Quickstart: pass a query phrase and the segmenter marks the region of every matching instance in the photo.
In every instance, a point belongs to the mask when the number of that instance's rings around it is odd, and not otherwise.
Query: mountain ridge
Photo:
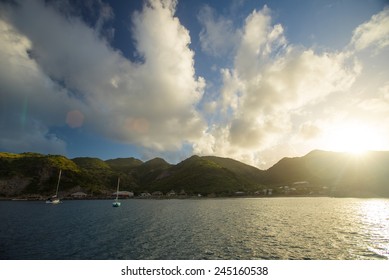
[[[82,191],[94,197],[108,197],[115,188],[117,177],[121,177],[121,190],[134,192],[135,194],[159,192],[167,193],[171,191],[192,195],[233,196],[238,194],[255,195],[317,195],[371,197],[389,197],[389,151],[370,151],[363,157],[354,156],[346,153],[318,150],[314,150],[303,156],[299,157],[285,157],[265,171],[230,158],[211,156],[192,156],[176,164],[171,164],[160,158],[155,158],[144,162],[133,157],[104,160],[90,157],[80,157],[69,159],[60,155],[46,155],[30,152],[18,154],[0,152],[0,197],[6,198],[49,195],[53,189],[59,169],[63,169],[63,176],[61,182],[62,195],[67,196],[76,191]]]

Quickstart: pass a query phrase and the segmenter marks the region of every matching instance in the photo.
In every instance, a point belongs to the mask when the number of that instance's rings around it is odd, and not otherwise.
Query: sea
[[[138,199],[122,200],[121,207],[114,208],[110,200],[69,200],[55,206],[41,201],[0,201],[0,259],[5,260],[160,260],[250,260],[254,259],[275,260],[389,260],[389,199],[370,199],[313,197],[295,198],[167,199],[160,200]]]

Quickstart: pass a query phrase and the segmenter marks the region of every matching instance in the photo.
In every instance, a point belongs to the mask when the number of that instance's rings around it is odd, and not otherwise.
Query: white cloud
[[[31,95],[29,108],[37,113],[28,116],[39,121],[47,132],[53,126],[64,126],[69,112],[76,111],[85,118],[74,127],[82,126],[111,139],[158,150],[178,149],[185,143],[194,141],[202,135],[205,125],[195,106],[202,96],[205,80],[195,76],[193,54],[189,48],[190,40],[189,33],[174,16],[176,1],[149,1],[144,5],[143,10],[133,15],[133,32],[138,53],[143,56],[144,63],[137,63],[129,61],[119,52],[112,49],[104,38],[100,37],[96,29],[89,27],[77,17],[61,15],[57,10],[41,1],[24,1],[15,6],[4,6],[2,16],[4,24],[11,28],[0,36],[8,37],[8,49],[3,42],[0,54],[8,58],[11,46],[18,55],[17,60],[0,61],[0,71],[9,71],[9,67],[16,69],[7,82],[1,86],[2,91],[7,87],[6,97],[13,96],[13,102],[5,97],[5,105],[11,109],[19,106],[25,92]],[[108,6],[103,6],[102,22],[112,16]],[[27,86],[31,75],[34,83]],[[26,65],[33,71],[24,71]],[[49,85],[43,92],[42,85]],[[10,117],[6,115],[8,124]],[[101,24],[96,27],[101,28]]]
[[[67,126],[71,128],[92,130],[96,134],[125,143],[131,143],[149,149],[145,154],[162,154],[185,147],[184,156],[192,147],[194,153],[226,156],[262,167],[267,167],[283,156],[300,155],[319,144],[320,137],[327,134],[330,126],[340,120],[351,121],[353,117],[358,116],[380,128],[383,135],[388,135],[388,101],[387,68],[381,56],[376,55],[380,71],[359,51],[373,49],[381,54],[388,46],[388,8],[355,29],[349,44],[343,51],[321,52],[288,43],[282,25],[273,23],[271,10],[265,6],[262,10],[252,12],[241,27],[234,27],[232,21],[219,15],[206,5],[198,16],[203,28],[199,36],[203,51],[214,56],[223,55],[232,60],[233,67],[220,70],[222,85],[213,86],[204,99],[205,79],[196,76],[194,65],[194,53],[189,47],[191,38],[188,31],[175,16],[177,1],[151,0],[146,2],[142,10],[131,15],[133,36],[139,61],[130,61],[109,45],[109,39],[101,35],[105,24],[114,17],[110,7],[98,1],[99,12],[94,25],[89,26],[73,13],[62,14],[61,9],[43,1],[22,1],[16,6],[0,5],[0,129],[7,134],[1,137],[0,146],[4,150],[43,151],[45,146],[52,152],[63,153],[67,144],[52,133],[52,128]]]
[[[67,144],[48,131],[48,127],[61,124],[64,120],[64,116],[69,108],[81,108],[82,106],[70,99],[67,91],[53,84],[41,70],[39,66],[34,61],[30,59],[27,52],[32,47],[32,42],[26,37],[20,34],[7,23],[0,18],[0,39],[1,43],[0,56],[0,116],[1,114],[0,129],[2,132],[2,136],[0,140],[0,147],[5,150],[22,152],[27,151],[47,151],[53,153],[64,153]]]
[[[203,27],[199,35],[202,50],[207,53],[214,56],[219,57],[227,55],[234,50],[241,35],[239,30],[235,30],[232,20],[226,18],[221,16],[216,17],[216,13],[214,9],[207,5],[202,7],[199,13],[198,18]]]
[[[268,162],[265,151],[285,144],[292,133],[299,133],[295,129],[296,125],[292,121],[292,117],[307,109],[311,106],[324,101],[331,93],[347,91],[351,87],[360,71],[358,63],[346,53],[316,53],[311,49],[306,49],[288,44],[283,32],[283,28],[280,24],[272,25],[270,10],[265,6],[262,10],[251,13],[246,20],[243,29],[243,35],[236,52],[234,68],[222,70],[224,85],[221,96],[221,103],[224,107],[223,113],[228,122],[216,125],[208,133],[213,135],[213,140],[207,143],[204,150],[208,153],[211,149],[216,154],[249,160],[250,164],[260,165]],[[306,135],[314,133],[312,126],[303,128]],[[196,151],[202,153],[201,144]],[[214,146],[209,145],[214,142]]]
[[[389,73],[385,60],[388,53],[389,32],[388,9],[384,10],[356,28],[351,37],[350,44],[340,51],[317,52],[312,48],[306,48],[288,43],[281,25],[272,23],[271,11],[265,6],[261,11],[254,11],[247,17],[243,28],[239,29],[242,35],[235,49],[234,68],[221,70],[223,81],[219,102],[223,121],[212,125],[195,148],[196,153],[232,157],[266,169],[284,156],[299,156],[313,149],[328,148],[328,137],[337,138],[333,135],[334,127],[346,127],[351,124],[360,127],[369,127],[377,149],[389,149],[382,143],[389,143],[388,110],[388,93],[387,78]],[[372,56],[362,50],[375,51]],[[362,128],[360,138],[366,132]]]
[[[389,45],[389,7],[377,14],[372,16],[370,20],[362,24],[355,29],[350,44],[358,51],[371,47],[375,47],[381,49]]]

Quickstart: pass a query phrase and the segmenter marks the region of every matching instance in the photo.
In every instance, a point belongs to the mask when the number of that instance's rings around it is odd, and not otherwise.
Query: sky
[[[283,157],[301,156],[315,149],[335,151],[362,152],[366,150],[389,150],[389,2],[382,0],[316,0],[278,1],[247,0],[205,1],[184,0],[82,1],[69,0],[27,1],[9,0],[0,2],[0,151],[17,153],[30,152],[65,155],[70,158],[87,156],[108,159],[120,157],[135,157],[145,161],[159,156],[174,164],[194,154],[229,157],[266,170]]]

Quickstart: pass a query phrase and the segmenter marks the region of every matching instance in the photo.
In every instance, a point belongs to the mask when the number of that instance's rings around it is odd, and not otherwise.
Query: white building
[[[127,198],[134,197],[134,193],[133,192],[125,191],[118,191],[120,192],[115,192],[111,195],[116,196],[118,194],[119,197],[122,198]]]
[[[87,194],[83,192],[74,192],[76,193],[72,193],[71,196],[74,198],[83,198],[87,197]]]

